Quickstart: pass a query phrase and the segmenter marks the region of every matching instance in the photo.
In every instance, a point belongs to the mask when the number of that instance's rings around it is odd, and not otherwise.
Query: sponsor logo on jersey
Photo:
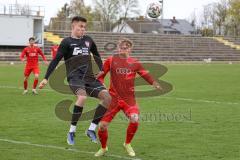
[[[30,55],[28,56],[32,57],[36,56],[36,53],[33,52],[28,54]]]
[[[131,74],[132,72],[130,69],[126,68],[117,68],[116,71],[116,73],[121,74]]]
[[[90,44],[89,41],[85,41],[85,44],[88,48]]]
[[[71,55],[89,55],[89,49],[85,47],[86,48],[82,47],[84,48],[75,47],[73,51],[73,54]]]

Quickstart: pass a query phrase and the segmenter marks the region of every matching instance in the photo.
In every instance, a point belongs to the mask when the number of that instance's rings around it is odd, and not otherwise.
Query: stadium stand
[[[240,61],[240,51],[236,49],[224,44],[213,38],[209,37],[205,37],[190,35],[191,36],[181,35],[177,35],[155,34],[140,34],[142,33],[134,34],[113,33],[107,32],[89,32],[88,34],[94,39],[98,46],[100,52],[104,58],[105,58],[113,53],[109,52],[104,49],[108,43],[116,43],[120,37],[126,37],[132,40],[134,44],[133,56],[137,58],[142,61],[202,61],[211,57],[212,61]],[[56,35],[62,38],[70,35],[70,32],[62,31],[51,31]],[[45,39],[45,53],[50,53],[51,42]]]
[[[116,44],[120,37],[124,37],[128,38],[134,42],[134,46],[132,56],[142,61],[203,61],[207,59],[213,61],[240,61],[240,38],[222,37],[203,37],[198,35],[194,35],[195,31],[186,20],[176,19],[176,16],[171,19],[166,19],[160,20],[161,24],[157,21],[151,21],[140,16],[138,20],[141,21],[136,21],[137,19],[130,19],[126,20],[126,24],[134,31],[133,33],[101,32],[87,32],[94,39],[103,58],[107,57],[114,52],[106,50],[106,45],[108,49],[112,47]],[[33,35],[36,36],[39,41],[40,47],[43,49],[49,60],[51,59],[50,51],[50,47],[57,43],[60,43],[61,39],[70,35],[69,29],[70,25],[66,25],[71,21],[62,21],[60,25],[55,21],[58,19],[51,18],[51,22],[47,28],[45,28],[46,32],[44,34],[44,45],[43,42],[43,26],[44,10],[40,7],[31,7],[31,12],[27,12],[23,14],[16,9],[20,6],[10,5],[8,10],[0,10],[0,19],[5,22],[5,26],[1,25],[2,29],[0,48],[0,61],[19,61],[19,56],[27,40],[27,38]],[[12,33],[16,25],[19,25],[17,32],[23,34],[16,34]],[[162,32],[152,32],[160,26],[163,28]],[[64,28],[53,29],[55,23]],[[121,25],[123,21],[120,24],[116,22],[116,25]],[[138,34],[138,30],[143,31]],[[29,24],[32,24],[29,29]],[[25,11],[23,6],[22,10]]]
[[[136,33],[136,34],[101,32],[89,32],[88,34],[94,39],[103,58],[107,57],[114,53],[111,51],[106,51],[106,46],[108,43],[110,48],[112,43],[116,43],[120,37],[126,37],[130,39],[134,42],[134,47],[132,55],[138,59],[142,61],[202,61],[206,59],[211,59],[211,61],[240,61],[240,51],[235,48],[225,44],[224,42],[220,41],[215,38],[190,35],[177,35],[155,34],[148,34]],[[50,48],[54,43],[62,41],[60,39],[70,35],[70,32],[62,31],[49,31],[45,33],[44,52],[47,56],[49,60],[51,59],[50,52]],[[0,47],[0,61],[19,61],[19,55],[22,49],[18,47],[14,48]],[[240,39],[236,39],[227,37],[223,39],[226,41],[232,42],[238,46],[239,40]]]

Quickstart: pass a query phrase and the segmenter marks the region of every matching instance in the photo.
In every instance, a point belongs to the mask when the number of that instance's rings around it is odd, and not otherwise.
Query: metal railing
[[[43,6],[33,6],[27,5],[15,4],[12,4],[8,5],[0,5],[0,14],[3,15],[13,15],[30,16],[37,16],[44,17],[45,14],[45,10]]]

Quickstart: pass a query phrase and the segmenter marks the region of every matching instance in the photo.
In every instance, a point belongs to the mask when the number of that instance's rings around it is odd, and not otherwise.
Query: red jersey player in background
[[[22,52],[20,56],[21,61],[23,61],[25,60],[24,57],[26,56],[26,63],[24,73],[25,78],[24,79],[24,90],[23,94],[25,94],[29,91],[27,90],[28,86],[28,81],[29,75],[30,75],[32,71],[34,75],[34,80],[32,92],[34,93],[32,94],[37,94],[36,87],[38,83],[39,71],[40,73],[38,62],[38,56],[41,55],[46,65],[47,64],[48,64],[47,60],[42,51],[39,47],[35,46],[35,39],[34,37],[30,37],[29,40],[29,46],[25,47]]]
[[[105,61],[103,69],[104,73],[98,79],[103,82],[105,77],[108,72],[110,72],[110,87],[109,91],[112,97],[112,101],[110,105],[109,110],[106,112],[99,125],[98,135],[101,143],[101,148],[95,155],[96,157],[103,156],[107,152],[108,126],[117,113],[121,110],[125,113],[129,120],[129,124],[127,129],[125,141],[123,145],[127,152],[129,156],[135,156],[135,152],[131,146],[131,142],[137,130],[139,123],[139,108],[135,100],[134,81],[137,73],[143,78],[150,84],[157,89],[162,89],[158,82],[153,79],[149,74],[136,59],[129,56],[131,52],[132,46],[132,42],[127,39],[123,39],[119,41],[118,48],[118,53],[110,57]]]
[[[57,53],[59,46],[60,45],[56,44],[51,47],[51,51],[52,59],[54,59]]]

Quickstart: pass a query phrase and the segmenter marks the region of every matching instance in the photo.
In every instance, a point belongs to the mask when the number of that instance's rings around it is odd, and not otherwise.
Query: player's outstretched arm
[[[57,53],[55,58],[51,61],[49,65],[46,73],[44,79],[48,80],[48,79],[52,73],[55,69],[58,64],[64,56],[64,53],[66,49],[65,50],[66,46],[65,47],[63,43],[62,43],[61,42],[60,48]]]
[[[66,53],[68,46],[64,40],[61,43],[58,51],[55,58],[51,61],[49,65],[46,73],[44,78],[39,85],[39,88],[42,89],[48,82],[48,80],[50,76],[55,69],[58,64],[64,56],[64,53]]]
[[[47,71],[45,75],[45,78],[41,81],[39,85],[39,89],[42,89],[48,82],[48,78],[49,78],[51,74],[54,70],[58,64],[61,59],[62,59],[63,55],[64,54],[59,53],[56,57],[56,58],[52,60],[48,67]]]
[[[141,64],[141,63],[137,61],[138,67],[138,71],[137,73],[150,84],[156,89],[158,90],[162,90],[162,88],[159,83],[155,80],[153,78],[149,73],[148,71],[144,69],[144,68]]]

